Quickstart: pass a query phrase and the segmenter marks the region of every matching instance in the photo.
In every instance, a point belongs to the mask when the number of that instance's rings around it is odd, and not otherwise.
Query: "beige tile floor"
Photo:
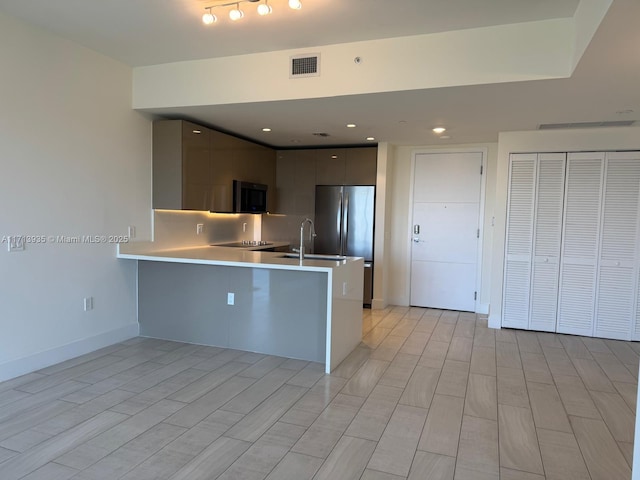
[[[248,480],[361,479],[365,480],[470,479],[536,480],[545,479],[630,479],[640,345],[636,343],[521,331],[487,329],[486,320],[469,313],[397,307],[379,311],[364,311],[362,344],[330,375],[324,375],[320,364],[244,352],[150,339],[137,338],[0,384],[0,479],[56,480],[73,479],[237,479]]]

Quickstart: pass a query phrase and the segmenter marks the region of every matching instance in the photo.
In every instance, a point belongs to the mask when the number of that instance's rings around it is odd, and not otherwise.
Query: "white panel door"
[[[475,298],[478,250],[479,241],[478,234],[479,229],[482,152],[464,153],[432,153],[416,155],[413,194],[410,304],[416,306],[467,311],[475,311]]]
[[[640,152],[612,152],[606,154],[602,214],[601,237],[595,325],[594,336],[627,340],[631,340],[635,327],[635,296],[637,288],[638,228],[638,206],[640,198]]]
[[[538,155],[536,199],[534,219],[533,252],[529,329],[536,330],[554,332],[556,328],[559,273],[563,211],[566,153],[561,153]]]
[[[604,159],[604,153],[597,152],[569,153],[567,158],[561,261],[558,311],[557,332],[593,336],[594,328],[594,312],[596,289],[597,265],[600,233],[601,200]]]
[[[527,329],[529,324],[530,293],[534,206],[535,202],[535,185],[537,161],[537,154],[512,154],[510,158],[509,184],[506,232],[505,264],[502,318],[502,326],[507,327]]]

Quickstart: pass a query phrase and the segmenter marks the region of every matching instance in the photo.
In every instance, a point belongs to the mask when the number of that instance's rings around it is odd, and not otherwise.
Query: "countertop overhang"
[[[343,260],[315,259],[305,259],[301,261],[297,258],[284,257],[284,252],[266,252],[258,250],[230,247],[204,245],[175,248],[160,247],[152,242],[134,242],[117,245],[117,258],[163,262],[183,263],[240,267],[308,271],[329,272],[336,268],[351,262],[363,261],[362,257],[347,257]],[[277,245],[277,242],[270,246]]]

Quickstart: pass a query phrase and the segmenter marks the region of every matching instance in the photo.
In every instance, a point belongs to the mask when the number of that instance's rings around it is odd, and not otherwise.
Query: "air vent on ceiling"
[[[314,132],[316,133],[312,133],[312,135],[320,137],[325,137],[325,138],[330,136],[330,134],[323,132]]]
[[[620,127],[631,126],[636,122],[633,120],[623,120],[621,121],[612,121],[590,122],[566,123],[544,124],[539,124],[538,130],[570,129],[590,128],[607,127]]]
[[[302,55],[298,55],[290,57],[290,78],[294,78],[318,76],[320,75],[320,54],[306,54]]]

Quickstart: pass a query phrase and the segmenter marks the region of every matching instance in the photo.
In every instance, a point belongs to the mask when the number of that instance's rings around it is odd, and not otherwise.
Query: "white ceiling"
[[[640,119],[640,4],[639,0],[615,0],[570,79],[431,89],[316,99],[152,110],[152,113],[193,119],[277,147],[362,144],[364,135],[374,135],[377,140],[400,144],[430,144],[495,142],[499,131],[532,130],[542,123],[549,123]],[[214,26],[206,27],[199,21],[205,7],[217,1],[191,0],[0,0],[0,10],[133,66],[137,66],[324,45],[568,17],[573,16],[579,0],[303,0],[303,10],[289,10],[285,0],[269,0],[274,10],[272,15],[261,19],[253,12],[256,4],[242,4],[246,16],[234,24],[226,18],[224,8],[214,9],[221,18]],[[440,139],[430,132],[431,127],[439,124],[449,126],[449,139]],[[328,132],[331,136],[325,139],[313,136],[312,132]],[[345,129],[346,122],[358,123],[358,129]],[[266,124],[274,130],[268,134],[259,131]]]
[[[206,6],[226,4],[228,0],[0,0],[0,10],[133,66],[138,66],[291,49],[384,38],[414,35],[572,16],[580,0],[301,0],[304,8],[296,11],[289,8],[286,0],[268,0],[274,11],[272,15],[260,18],[255,12],[256,4],[244,3],[240,7],[247,13],[241,21],[232,22],[226,17],[229,7],[212,9],[221,20],[208,28],[200,21]]]

